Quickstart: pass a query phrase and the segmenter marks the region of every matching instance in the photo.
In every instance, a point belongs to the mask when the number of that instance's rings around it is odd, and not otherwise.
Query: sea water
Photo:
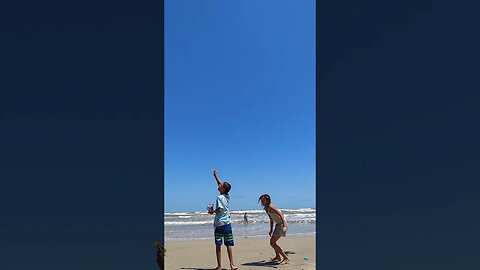
[[[213,239],[213,215],[208,214],[206,211],[203,212],[165,213],[165,240],[178,240]],[[231,216],[233,233],[235,238],[245,238],[268,237],[269,227],[269,219],[264,210],[236,210],[230,212]],[[281,209],[285,216],[288,226],[287,236],[315,235],[316,221],[316,210],[311,208],[304,208],[302,209]],[[244,224],[244,213],[247,212],[248,224]]]

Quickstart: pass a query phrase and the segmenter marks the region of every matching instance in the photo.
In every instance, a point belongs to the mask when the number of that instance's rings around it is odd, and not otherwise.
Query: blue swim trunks
[[[222,245],[222,238],[224,241],[225,246],[234,246],[234,242],[231,224],[225,224],[227,225],[220,226],[215,228],[215,243],[218,247]]]

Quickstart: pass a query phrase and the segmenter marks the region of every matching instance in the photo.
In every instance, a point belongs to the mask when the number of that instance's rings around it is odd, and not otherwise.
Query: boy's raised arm
[[[213,172],[213,174],[216,180],[218,186],[221,186],[223,184],[219,178],[218,177],[216,169],[214,169]]]

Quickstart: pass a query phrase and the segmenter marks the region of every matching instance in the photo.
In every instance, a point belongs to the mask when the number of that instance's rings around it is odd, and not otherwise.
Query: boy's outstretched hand
[[[222,185],[222,181],[218,178],[216,169],[213,170],[213,175],[216,180],[218,186],[219,184],[219,186]]]

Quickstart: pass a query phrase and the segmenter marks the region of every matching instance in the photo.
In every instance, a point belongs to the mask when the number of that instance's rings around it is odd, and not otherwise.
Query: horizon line
[[[168,211],[164,210],[164,213],[190,213],[201,212],[204,210],[193,210],[187,211],[189,210],[179,211]],[[307,209],[311,209],[316,210],[316,207],[300,207],[296,208],[278,208],[281,210],[292,210]],[[233,209],[229,211],[263,211],[263,209],[259,208],[261,209]],[[206,207],[205,210],[206,212]]]

